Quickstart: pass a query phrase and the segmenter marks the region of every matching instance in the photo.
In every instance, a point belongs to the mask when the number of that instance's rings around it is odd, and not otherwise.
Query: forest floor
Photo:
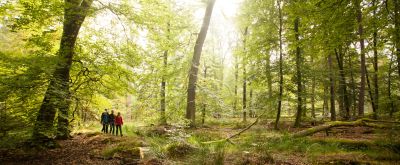
[[[27,148],[21,145],[14,148],[0,149],[0,164],[147,164],[151,165],[166,164],[267,164],[285,164],[290,165],[315,164],[400,164],[400,155],[399,130],[379,130],[363,127],[337,127],[327,132],[321,132],[305,138],[291,138],[289,134],[307,128],[291,128],[289,123],[282,122],[281,131],[272,131],[271,124],[261,122],[239,136],[230,140],[233,144],[220,140],[238,132],[248,124],[211,123],[206,126],[195,129],[187,129],[177,126],[155,126],[137,127],[127,124],[124,129],[126,136],[119,137],[94,131],[100,128],[76,131],[72,139],[58,141],[59,146],[53,149],[40,150]]]

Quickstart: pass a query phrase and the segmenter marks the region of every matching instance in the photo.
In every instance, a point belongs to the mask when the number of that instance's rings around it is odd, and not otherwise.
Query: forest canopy
[[[321,131],[343,126],[355,126],[386,129],[387,125],[375,125],[370,123],[386,121],[382,124],[398,124],[400,117],[400,2],[395,0],[234,0],[17,0],[0,0],[0,119],[0,140],[15,139],[41,145],[51,142],[55,139],[68,139],[81,130],[99,127],[100,115],[106,109],[121,113],[125,121],[137,127],[156,126],[172,126],[187,128],[201,128],[218,123],[230,123],[246,130],[259,123],[265,123],[270,131],[291,128],[302,129],[332,121],[342,121],[346,123],[322,125]],[[316,130],[293,135],[309,136],[320,131]],[[225,138],[226,142],[240,135],[241,131]]]

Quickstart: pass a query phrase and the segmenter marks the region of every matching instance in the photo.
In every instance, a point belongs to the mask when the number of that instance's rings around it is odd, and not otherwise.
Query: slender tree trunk
[[[360,54],[361,58],[360,63],[360,82],[359,94],[358,109],[358,115],[359,117],[363,117],[364,116],[364,112],[365,92],[365,86],[366,72],[365,67],[366,69],[365,54],[364,35],[363,22],[363,18],[361,8],[361,1],[359,0],[355,0],[355,4],[357,12],[358,31],[360,46]]]
[[[256,117],[255,116],[255,112],[253,110],[253,104],[252,106],[253,102],[252,103],[253,95],[253,89],[252,89],[250,84],[249,83],[250,88],[249,101],[249,114],[250,112],[249,116],[252,118]]]
[[[325,82],[324,84],[324,90],[323,105],[323,117],[325,118],[329,108],[328,107],[328,94],[329,96],[328,91],[328,86]]]
[[[357,99],[356,98],[356,86],[354,78],[352,63],[352,59],[350,55],[349,58],[349,62],[350,74],[351,88],[350,88],[352,92],[351,96],[351,100],[353,104],[352,109],[352,115],[354,119],[356,116]]]
[[[375,23],[374,21],[373,43],[374,58],[373,63],[374,71],[374,75],[373,79],[374,83],[374,97],[375,105],[374,109],[375,109],[373,116],[375,120],[376,119],[378,118],[379,104],[379,93],[378,74],[378,52],[377,48],[378,40],[378,30],[376,22]],[[375,7],[373,13],[375,21],[379,20],[378,19],[376,15],[377,9]],[[377,7],[376,1],[377,0],[373,0],[373,6]]]
[[[166,113],[166,78],[168,63],[168,49],[164,51],[163,58],[163,69],[161,86],[160,97],[161,95],[160,106],[160,110],[161,114],[160,123],[162,125],[166,125],[167,123],[166,116],[165,111]],[[169,39],[170,29],[170,24],[168,21],[167,26],[167,39]]]
[[[57,137],[60,139],[65,139],[69,137],[69,132],[68,113],[70,101],[69,83],[70,73],[76,40],[81,26],[93,1],[91,0],[83,0],[82,2],[70,1],[65,0],[64,9],[64,16],[63,29],[58,56],[60,59],[51,79],[37,117],[33,132],[32,137],[35,142],[44,142],[50,139],[50,137],[53,133],[53,126],[55,115],[58,108],[59,111],[58,120]]]
[[[398,65],[397,66],[399,76],[400,74],[400,4],[399,0],[393,0],[394,4],[394,20],[395,30],[394,35],[396,50],[397,61]]]
[[[247,92],[246,89],[247,85],[246,78],[246,65],[243,65],[243,91],[242,104],[243,118],[243,122],[246,122],[247,120],[246,108],[247,104],[246,102],[247,100],[246,101],[247,95],[246,97]]]
[[[302,118],[307,118],[307,92],[306,83],[304,80],[302,83],[302,97],[304,96],[302,103],[303,101],[302,108]]]
[[[188,93],[187,98],[186,119],[189,119],[191,127],[195,127],[195,120],[196,106],[195,102],[196,94],[196,90],[197,78],[198,70],[202,49],[207,33],[210,22],[213,9],[216,0],[209,0],[206,10],[205,15],[203,20],[203,24],[197,38],[196,43],[194,48],[194,52],[191,65],[191,68],[189,72],[189,79],[187,93]]]
[[[283,24],[282,12],[281,5],[281,0],[277,0],[278,5],[279,19],[279,85],[278,104],[277,112],[274,129],[278,129],[278,125],[279,123],[282,106],[283,85],[283,42],[282,38]]]
[[[394,57],[393,53],[392,53],[389,64],[388,73],[388,95],[390,107],[390,118],[393,118],[394,110],[395,112],[394,104],[392,99],[391,90],[392,89],[391,86],[391,81],[392,77],[391,75],[392,71],[393,55]]]
[[[202,120],[202,124],[203,126],[205,122],[206,110],[206,104],[205,100],[206,100],[204,97],[203,102],[202,107],[203,105],[202,110],[202,119],[201,122]],[[204,71],[204,78],[206,81],[207,75],[207,67],[208,66],[204,65],[205,66]]]
[[[234,96],[235,94],[234,99],[234,110],[233,114],[235,114],[237,112],[238,92],[238,70],[239,66],[238,57],[235,57],[235,83]]]
[[[314,120],[316,118],[315,109],[315,93],[316,83],[316,79],[315,75],[312,75],[312,85],[311,89],[312,87],[311,92],[311,116]],[[315,58],[311,57],[311,64],[314,65],[314,59]]]
[[[299,35],[300,37],[299,30],[300,19],[301,18],[297,17],[294,22],[294,26],[296,45],[296,74],[297,92],[297,109],[296,118],[294,126],[297,127],[299,127],[301,122],[302,112],[303,105],[302,94],[302,84],[301,65],[302,61],[301,59],[300,40]]]
[[[376,111],[375,107],[376,107],[373,93],[372,92],[371,84],[370,82],[368,70],[369,69],[365,68],[367,87],[368,87],[368,93],[370,97],[372,107],[374,114]]]
[[[243,61],[243,95],[242,99],[243,105],[242,104],[243,114],[243,122],[246,122],[247,120],[247,113],[246,115],[247,107],[247,93],[246,89],[247,85],[247,80],[246,65],[247,61],[246,53],[247,55],[246,44],[246,39],[248,32],[248,27],[245,28],[243,44],[244,50],[244,57],[242,63]]]
[[[330,115],[331,121],[335,121],[336,119],[335,102],[335,90],[334,83],[335,85],[334,76],[334,72],[333,68],[332,59],[331,55],[328,56],[328,61],[330,76],[329,75],[330,85]]]
[[[348,99],[347,87],[345,74],[344,67],[344,56],[341,49],[339,47],[339,53],[337,49],[335,49],[335,53],[339,69],[340,80],[339,83],[339,90],[340,94],[339,97],[340,103],[339,101],[340,114],[343,119],[348,120],[350,115],[350,107]]]
[[[168,50],[166,50],[164,51],[163,60],[163,72],[161,86],[160,97],[161,95],[160,106],[160,110],[161,114],[160,123],[161,125],[165,125],[167,124],[165,112],[166,110],[166,74],[167,70],[168,54]]]

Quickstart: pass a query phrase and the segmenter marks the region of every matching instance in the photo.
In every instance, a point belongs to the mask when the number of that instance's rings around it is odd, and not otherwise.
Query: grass
[[[318,140],[307,138],[291,138],[289,133],[282,131],[274,131],[266,129],[264,125],[256,125],[236,138],[232,139],[235,145],[221,141],[216,143],[206,144],[201,142],[221,140],[239,131],[240,128],[247,124],[237,124],[235,120],[222,122],[217,120],[211,120],[205,124],[212,126],[195,129],[186,129],[178,128],[171,133],[165,134],[156,134],[148,133],[159,127],[155,126],[141,126],[137,123],[126,123],[123,128],[124,135],[130,137],[137,137],[143,140],[150,147],[150,151],[157,159],[165,161],[168,164],[251,164],[263,164],[277,162],[289,162],[293,159],[300,159],[300,162],[305,161],[309,163],[316,163],[334,161],[350,160],[354,162],[382,160],[388,161],[393,160],[400,160],[398,152],[400,147],[393,142],[385,138],[370,142],[336,139],[328,139]],[[134,149],[141,144],[128,144],[112,145],[103,151],[104,157],[111,158],[118,153],[127,152],[133,155]],[[100,129],[100,125],[98,127],[94,129]]]

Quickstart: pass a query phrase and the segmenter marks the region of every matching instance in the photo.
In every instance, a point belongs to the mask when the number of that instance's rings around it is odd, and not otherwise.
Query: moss
[[[167,153],[167,156],[173,158],[180,158],[184,157],[189,154],[193,153],[196,149],[192,146],[186,143],[179,142],[175,142],[177,143],[174,143],[167,145],[166,149]]]
[[[103,150],[102,154],[104,158],[109,159],[116,157],[129,158],[135,159],[139,159],[140,157],[140,151],[139,147],[144,145],[143,144],[141,141],[130,141],[128,142],[122,143],[116,146],[110,146]]]

